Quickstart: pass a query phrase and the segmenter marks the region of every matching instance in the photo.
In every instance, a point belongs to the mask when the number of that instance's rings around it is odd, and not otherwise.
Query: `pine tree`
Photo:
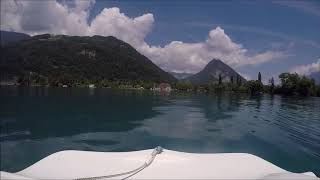
[[[236,79],[236,84],[239,85],[239,76],[237,74]]]
[[[222,84],[222,78],[220,73],[219,76],[219,85]]]
[[[261,77],[261,73],[259,71],[258,76],[258,81],[261,82],[262,82]]]
[[[240,86],[241,86],[241,79],[240,75],[237,75],[237,85]]]
[[[234,79],[232,75],[230,78],[231,85],[232,84],[234,83]]]
[[[270,93],[273,93],[274,89],[274,78],[272,77],[269,82],[270,82]]]
[[[274,78],[272,76],[271,81],[271,87],[274,87]]]

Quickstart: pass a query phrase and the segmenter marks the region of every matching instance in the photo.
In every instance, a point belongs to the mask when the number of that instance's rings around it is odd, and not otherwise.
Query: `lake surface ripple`
[[[258,97],[251,97],[246,95],[232,94],[199,95],[163,94],[157,94],[147,91],[140,91],[76,88],[36,88],[0,87],[0,120],[1,170],[14,172],[22,169],[55,152],[69,149],[92,151],[127,151],[149,149],[159,145],[168,149],[187,152],[202,153],[250,153],[258,156],[287,170],[295,172],[314,171],[319,177],[320,173],[320,98],[314,97],[286,97],[265,95]]]

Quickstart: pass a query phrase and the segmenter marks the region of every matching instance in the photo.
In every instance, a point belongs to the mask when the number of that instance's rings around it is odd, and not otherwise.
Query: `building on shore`
[[[168,83],[162,83],[158,84],[156,86],[156,83],[152,89],[151,87],[151,90],[156,91],[166,92],[170,92],[172,89],[170,84]]]
[[[96,88],[95,87],[95,85],[93,84],[89,84],[88,87],[92,89]]]

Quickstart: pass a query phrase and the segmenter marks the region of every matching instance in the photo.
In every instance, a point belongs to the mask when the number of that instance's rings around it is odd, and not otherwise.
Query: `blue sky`
[[[150,13],[154,14],[156,20],[154,25],[154,29],[147,38],[147,41],[153,44],[159,44],[163,45],[168,43],[173,40],[180,40],[190,42],[203,40],[209,30],[216,26],[220,26],[227,30],[232,38],[236,41],[247,42],[253,42],[254,38],[260,38],[259,35],[266,35],[258,30],[274,33],[282,34],[308,40],[312,40],[319,43],[320,39],[319,33],[320,29],[320,13],[314,14],[299,8],[290,7],[277,3],[260,1],[256,2],[236,1],[227,2],[219,1],[166,1],[141,1],[108,1],[105,0],[97,2],[90,16],[91,18],[96,16],[104,7],[119,7],[121,11],[130,17],[135,17],[146,13]],[[314,5],[320,10],[320,2],[314,1]],[[252,35],[253,31],[257,33],[252,37],[246,37]]]
[[[165,70],[180,72],[197,72],[209,61],[213,58],[219,58],[224,61],[245,76],[255,80],[258,72],[262,72],[265,82],[272,76],[277,76],[280,72],[296,71],[300,74],[308,74],[314,71],[319,71],[320,67],[320,1],[201,1],[163,0],[159,1],[153,0],[142,0],[136,1],[130,0],[113,0],[91,1],[90,5],[82,5],[63,0],[55,3],[65,5],[70,14],[65,14],[61,12],[61,16],[74,17],[70,12],[73,11],[80,17],[82,11],[87,13],[84,21],[88,24],[89,30],[85,32],[79,32],[59,23],[54,28],[50,26],[37,30],[36,27],[44,27],[39,19],[38,23],[20,20],[20,26],[11,25],[3,18],[1,22],[1,29],[18,31],[30,34],[38,34],[44,32],[57,34],[86,35],[98,34],[115,36],[129,43]],[[33,1],[33,12],[48,13],[41,17],[48,19],[42,23],[57,23],[51,18],[60,18],[56,15],[51,17],[49,11],[35,11],[36,8],[50,8],[54,15],[56,6],[46,5],[39,6]],[[208,50],[206,42],[212,40],[213,44]],[[31,12],[26,10],[21,16],[28,16]],[[136,17],[141,17],[138,24],[134,25]],[[111,10],[112,6],[118,8],[119,12]],[[33,23],[32,28],[22,24]],[[92,23],[101,16],[99,23]],[[81,11],[76,11],[75,5],[80,7]],[[1,11],[1,15],[12,13]],[[104,9],[108,9],[102,17]],[[212,30],[213,36],[208,35]],[[178,40],[178,43],[169,44]],[[92,24],[97,24],[94,29]],[[241,56],[238,60],[235,56]],[[178,57],[180,52],[182,57]],[[250,58],[250,62],[245,61]],[[78,22],[83,20],[79,18]]]
[[[256,74],[260,71],[268,76],[281,72],[288,71],[294,66],[308,64],[315,62],[320,58],[320,13],[315,13],[301,7],[291,7],[289,2],[285,3],[261,1],[258,2],[234,1],[229,2],[217,1],[118,1],[98,1],[92,16],[94,16],[105,7],[118,7],[127,15],[131,17],[135,17],[145,13],[150,13],[154,14],[156,20],[152,31],[147,37],[146,41],[154,45],[164,45],[169,43],[174,40],[186,42],[197,42],[205,40],[208,32],[214,27],[219,26],[223,28],[233,41],[241,44],[250,51],[257,52],[270,48],[279,48],[288,49],[292,56],[275,62],[252,67],[243,67],[238,69],[242,72],[248,74],[251,78],[255,78]],[[320,1],[314,1],[311,6],[315,5],[318,10],[320,10]],[[288,48],[291,44],[292,47]]]

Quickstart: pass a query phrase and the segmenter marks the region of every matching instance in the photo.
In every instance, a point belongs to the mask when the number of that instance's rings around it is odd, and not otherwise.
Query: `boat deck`
[[[202,154],[188,153],[174,151],[164,149],[162,153],[158,154],[150,165],[144,169],[130,177],[134,179],[277,179],[283,177],[291,179],[319,179],[311,172],[300,174],[292,173],[280,168],[265,160],[251,154],[239,153]],[[79,151],[68,150],[55,153],[41,160],[27,168],[17,173],[11,173],[1,172],[1,179],[15,179],[19,178],[42,179],[73,179],[89,177],[102,176],[130,171],[140,166],[149,159],[153,149],[130,152],[101,152]],[[115,177],[121,179],[127,177],[128,175]]]

